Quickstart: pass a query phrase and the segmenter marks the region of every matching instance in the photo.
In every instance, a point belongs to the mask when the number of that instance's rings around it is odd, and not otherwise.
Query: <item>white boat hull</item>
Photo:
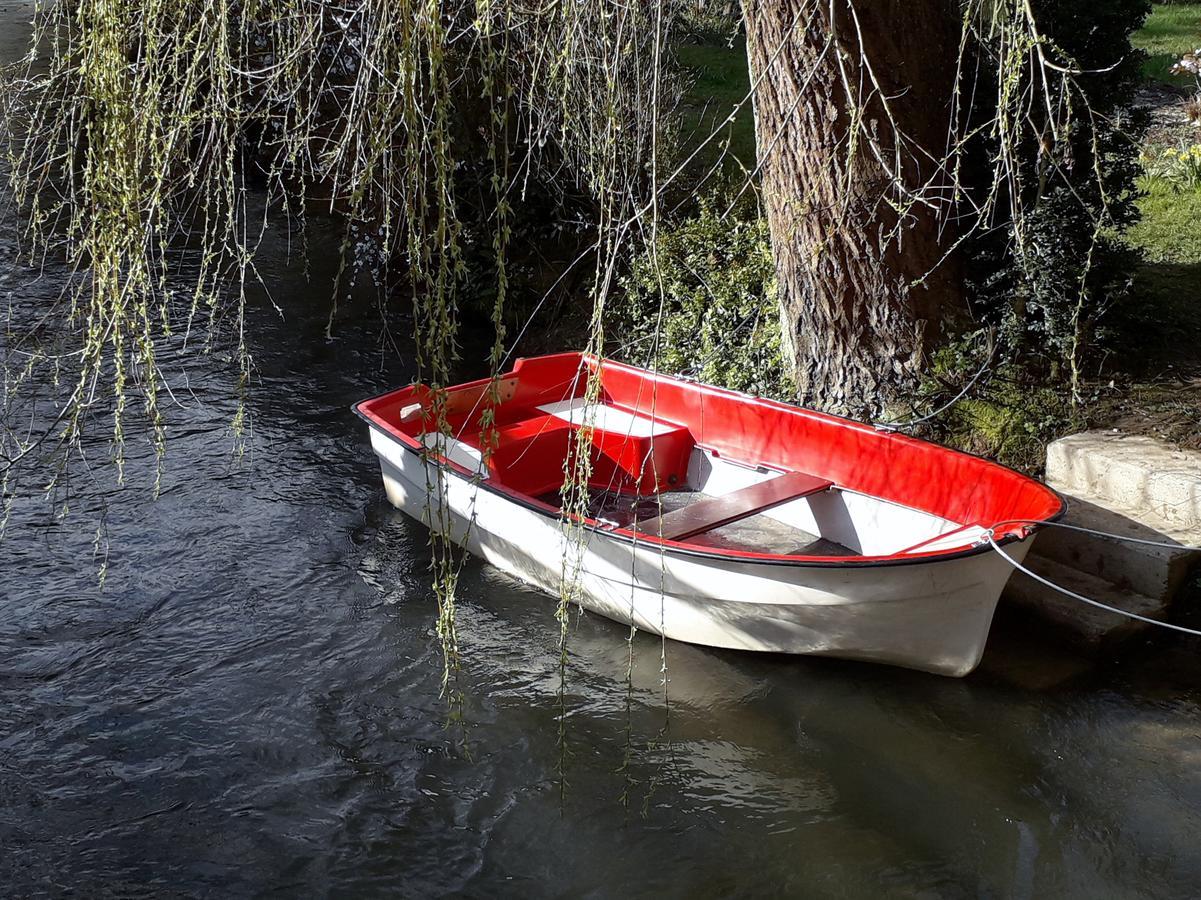
[[[593,529],[569,531],[556,514],[516,503],[426,459],[374,427],[370,438],[380,462],[387,496],[395,506],[428,526],[449,531],[451,538],[472,553],[521,580],[557,596],[565,576],[585,610],[673,639],[708,646],[764,652],[826,655],[895,665],[950,676],[966,676],[981,659],[998,599],[1012,569],[997,553],[989,551],[929,560],[880,565],[775,563],[683,552]],[[1010,544],[1006,550],[1019,562],[1025,557],[1033,538]]]

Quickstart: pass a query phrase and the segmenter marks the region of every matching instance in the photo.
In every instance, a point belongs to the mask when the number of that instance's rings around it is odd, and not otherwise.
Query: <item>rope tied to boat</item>
[[[1015,568],[1040,583],[1068,597],[1111,613],[1152,625],[1193,636],[1201,637],[1201,631],[1159,620],[1113,606],[1075,592],[1036,573],[1006,553],[996,539],[996,529],[1010,525],[1031,525],[1057,527],[1117,541],[1181,550],[1201,551],[1201,546],[1182,545],[1178,543],[1130,537],[1064,523],[1022,519],[1011,519],[995,523],[992,527],[985,529],[983,535],[993,550]]]

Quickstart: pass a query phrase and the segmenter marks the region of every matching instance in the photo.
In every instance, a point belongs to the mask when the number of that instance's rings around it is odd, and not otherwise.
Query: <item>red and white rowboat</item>
[[[524,581],[557,595],[564,576],[577,579],[581,605],[594,612],[678,640],[719,647],[772,652],[819,654],[886,663],[959,677],[973,670],[982,655],[993,613],[1012,568],[983,539],[988,528],[1016,561],[1024,559],[1038,525],[1004,523],[1053,521],[1063,513],[1062,499],[1048,487],[998,464],[868,425],[575,353],[522,359],[492,387],[487,379],[450,388],[440,395],[450,435],[435,429],[432,391],[416,384],[355,405],[368,424],[389,500],[409,515],[450,534],[452,541]],[[560,509],[565,460],[585,428],[591,464],[589,513],[569,528]],[[587,375],[599,371],[599,400],[585,400]],[[487,409],[495,424],[481,427]]]

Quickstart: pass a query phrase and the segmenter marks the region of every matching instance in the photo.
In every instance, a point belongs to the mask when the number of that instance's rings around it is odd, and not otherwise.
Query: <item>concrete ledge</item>
[[[1151,618],[1166,619],[1171,606],[1194,572],[1201,570],[1201,552],[1190,548],[1201,545],[1201,453],[1182,451],[1150,438],[1106,432],[1087,432],[1055,441],[1047,449],[1047,483],[1066,496],[1068,508],[1064,523],[1121,536],[1178,545],[1157,547],[1052,527],[1040,533],[1027,559],[1027,567],[1053,582],[1099,602]],[[1085,604],[1057,592],[1018,572],[1012,576],[1004,599],[1071,634],[1088,648],[1108,646],[1153,627]]]
[[[1201,453],[1179,450],[1152,438],[1107,432],[1086,432],[1057,440],[1047,447],[1046,482],[1066,494],[1097,498],[1131,510],[1146,511],[1180,528],[1201,530]]]
[[[1021,572],[1015,572],[1006,588],[1005,600],[1035,615],[1090,649],[1112,646],[1138,634],[1153,626],[1093,607],[1055,591]],[[1030,553],[1025,564],[1027,568],[1055,583],[1089,598],[1123,610],[1150,617],[1163,616],[1163,601],[1116,587],[1105,580],[1068,566]]]
[[[1179,591],[1193,565],[1201,561],[1201,553],[1187,548],[1201,543],[1201,529],[1189,530],[1163,520],[1153,514],[1101,503],[1097,497],[1069,496],[1064,523],[1133,539],[1180,545],[1175,547],[1153,546],[1091,535],[1055,527],[1047,528],[1037,539],[1035,547],[1038,556],[1062,563],[1105,580],[1116,587],[1152,597],[1167,598]]]

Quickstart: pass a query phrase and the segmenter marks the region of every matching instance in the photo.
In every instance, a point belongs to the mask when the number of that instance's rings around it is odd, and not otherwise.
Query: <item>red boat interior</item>
[[[746,520],[762,522],[767,514],[811,534],[800,548],[770,550],[771,555],[901,557],[958,551],[978,541],[984,529],[996,526],[997,537],[1025,535],[1027,526],[1007,520],[1045,521],[1061,513],[1061,499],[1047,487],[997,464],[871,426],[603,360],[599,365],[599,392],[587,399],[587,380],[599,362],[581,353],[568,353],[520,360],[501,379],[466,383],[437,394],[418,384],[358,404],[360,415],[410,448],[443,454],[443,463],[465,474],[478,475],[489,488],[525,501],[556,509],[580,428],[586,429],[590,468],[589,487],[603,500],[591,510],[591,524],[670,543],[753,551],[763,546],[762,536],[722,544],[721,535]],[[858,537],[836,521],[858,517]],[[871,527],[881,531],[881,539],[862,537]],[[448,428],[438,432],[439,404]]]

